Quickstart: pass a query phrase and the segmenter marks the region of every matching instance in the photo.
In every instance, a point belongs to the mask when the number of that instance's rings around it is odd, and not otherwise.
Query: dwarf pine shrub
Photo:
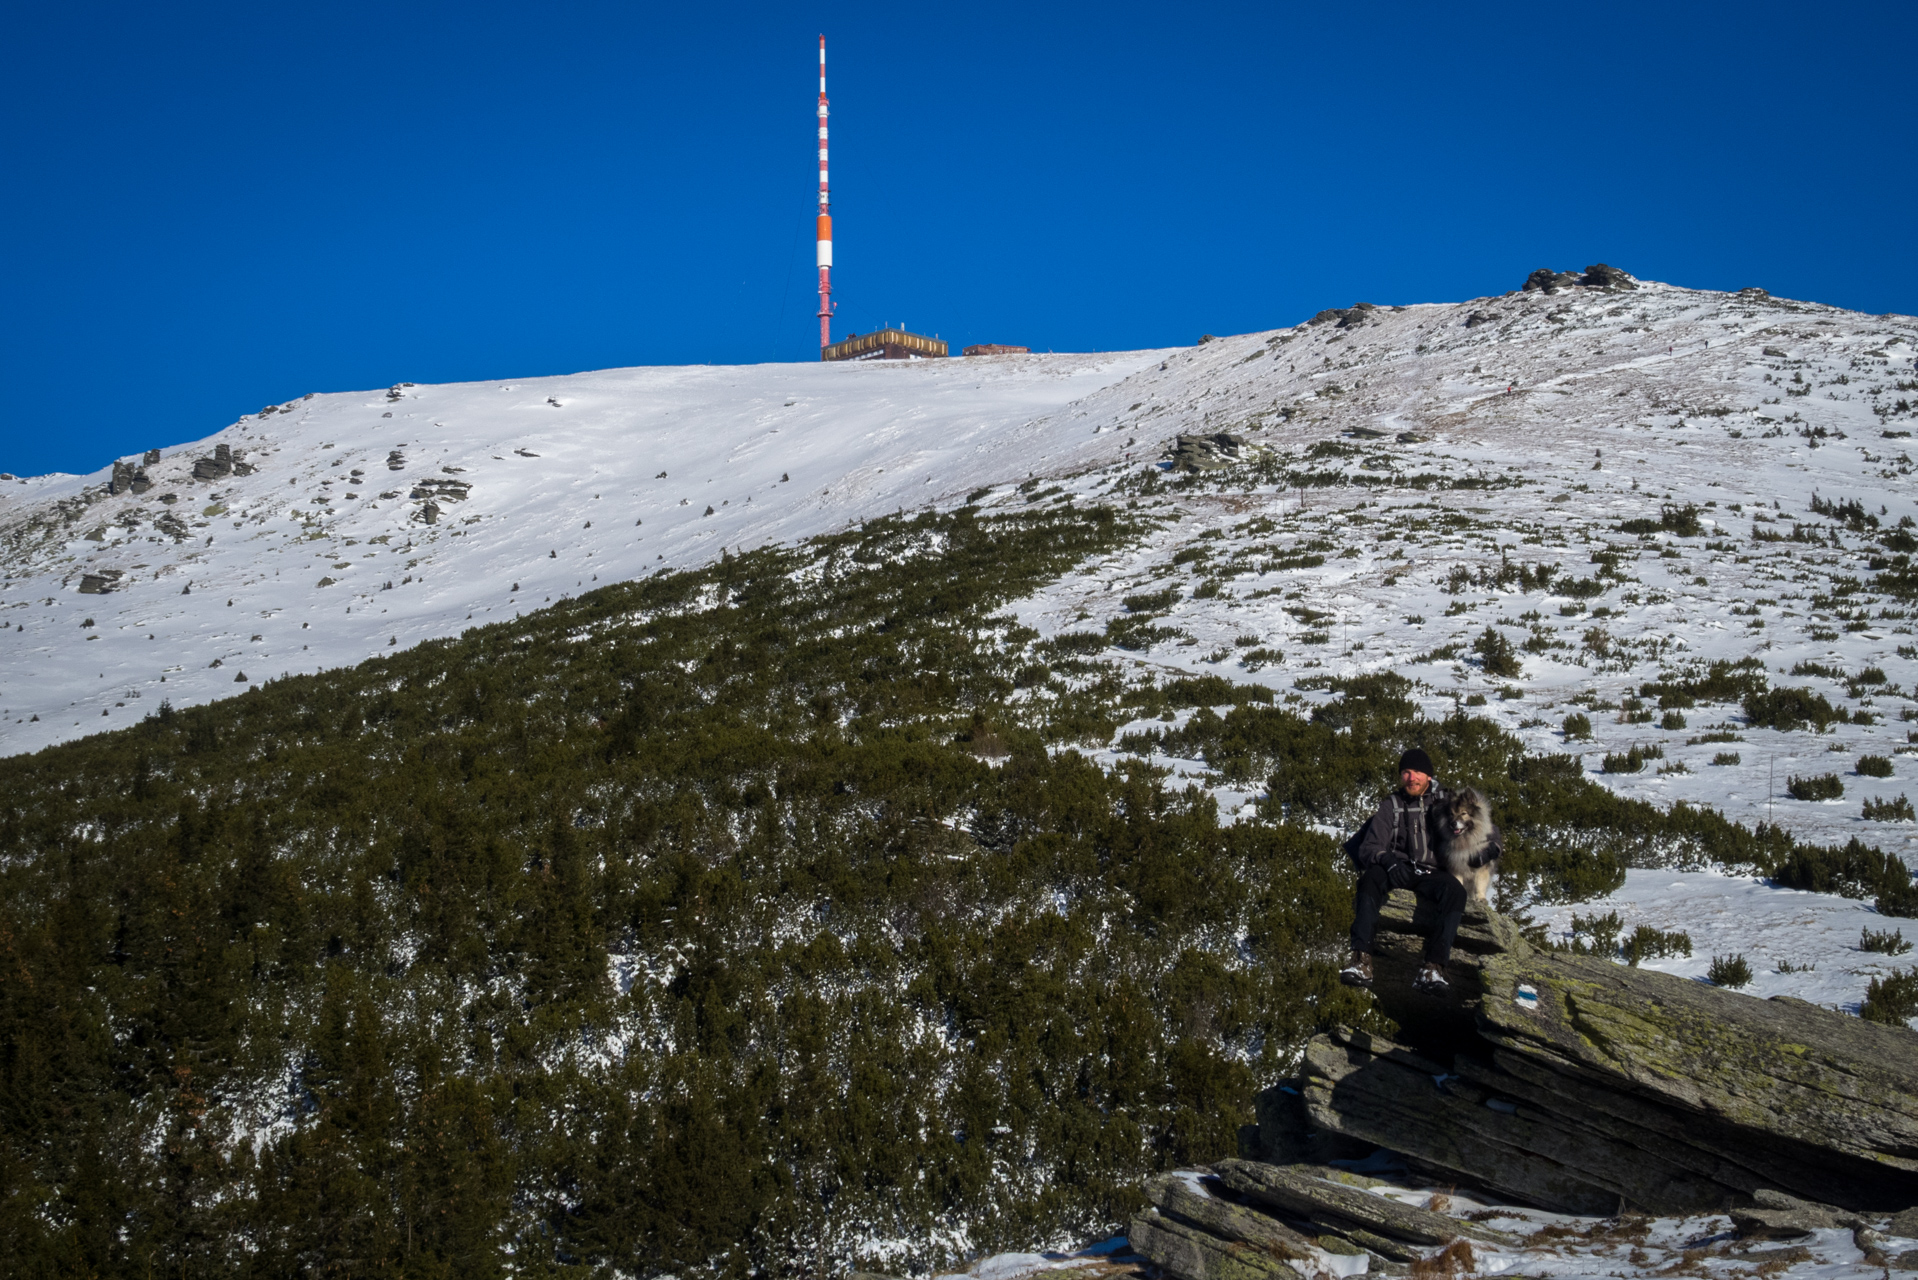
[[[1901,793],[1895,800],[1865,799],[1862,808],[1862,817],[1867,820],[1878,821],[1918,821],[1918,813],[1906,795]]]
[[[1821,730],[1834,723],[1844,723],[1848,717],[1843,710],[1834,706],[1822,696],[1804,688],[1775,688],[1744,695],[1742,706],[1753,727],[1766,727],[1786,731],[1800,729],[1810,724]]]
[[[1489,676],[1501,678],[1516,678],[1522,674],[1522,663],[1512,642],[1495,628],[1488,626],[1473,644],[1472,649],[1479,656],[1483,670]]]
[[[1736,990],[1750,984],[1754,976],[1749,964],[1741,953],[1724,956],[1714,956],[1707,973],[1708,980],[1718,986]]]
[[[1887,1025],[1906,1026],[1918,1013],[1918,968],[1879,978],[1873,978],[1869,984],[1866,998],[1860,1009],[1860,1017]]]
[[[1912,950],[1912,943],[1904,938],[1901,930],[1873,930],[1866,926],[1861,932],[1860,949],[1866,952],[1890,955],[1902,955]]]
[[[1844,793],[1844,785],[1836,773],[1828,773],[1823,775],[1793,776],[1788,778],[1787,791],[1792,797],[1802,801],[1819,802],[1840,799]]]
[[[1636,927],[1622,945],[1621,954],[1631,966],[1636,967],[1644,960],[1679,956],[1690,957],[1694,951],[1690,935],[1682,931],[1661,931],[1646,925]]]

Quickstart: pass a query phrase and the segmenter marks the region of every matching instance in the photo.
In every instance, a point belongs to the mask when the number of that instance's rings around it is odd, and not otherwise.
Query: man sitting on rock
[[[1373,981],[1372,955],[1378,916],[1391,889],[1405,888],[1433,905],[1439,917],[1425,944],[1423,968],[1413,984],[1418,991],[1442,994],[1449,985],[1443,975],[1468,896],[1462,882],[1442,869],[1437,853],[1440,840],[1436,820],[1449,794],[1434,784],[1435,766],[1422,748],[1405,751],[1398,763],[1401,787],[1386,798],[1375,815],[1345,847],[1360,871],[1351,937],[1353,956],[1340,978],[1348,985],[1367,986]]]

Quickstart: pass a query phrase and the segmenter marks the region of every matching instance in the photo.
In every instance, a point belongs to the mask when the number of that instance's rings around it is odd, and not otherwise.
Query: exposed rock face
[[[1300,1280],[1322,1274],[1354,1274],[1367,1268],[1402,1274],[1406,1264],[1460,1241],[1508,1248],[1516,1242],[1500,1232],[1394,1201],[1367,1190],[1372,1180],[1319,1167],[1283,1166],[1227,1159],[1193,1180],[1174,1176],[1154,1180],[1146,1189],[1153,1208],[1132,1220],[1127,1237],[1133,1249],[1181,1280]]]
[[[1907,1256],[1887,1257],[1889,1239],[1917,1234],[1918,1166],[1918,1036],[1787,999],[1762,1000],[1679,978],[1530,947],[1510,922],[1476,904],[1460,930],[1447,994],[1432,997],[1412,989],[1425,921],[1409,892],[1397,891],[1384,912],[1374,956],[1374,996],[1399,1038],[1343,1028],[1308,1045],[1303,1077],[1259,1096],[1259,1126],[1241,1144],[1283,1164],[1237,1159],[1147,1183],[1151,1208],[1131,1222],[1131,1247],[1178,1280],[1291,1280],[1328,1274],[1453,1274],[1474,1269],[1472,1248],[1508,1251],[1520,1242],[1481,1224],[1393,1199],[1389,1185],[1326,1165],[1384,1147],[1401,1154],[1430,1181],[1472,1183],[1518,1203],[1613,1220],[1634,1210],[1656,1214],[1730,1213],[1747,1263],[1806,1261],[1813,1232],[1847,1229],[1869,1266],[1903,1267]]]
[[[1340,309],[1334,308],[1321,310],[1305,323],[1312,325],[1335,322],[1335,327],[1339,329],[1348,329],[1360,326],[1367,322],[1378,309],[1375,304],[1360,302],[1349,308]]]
[[[1636,290],[1636,283],[1628,273],[1601,263],[1587,267],[1580,283],[1585,286],[1590,287],[1623,290]]]
[[[195,479],[206,481],[220,479],[232,474],[234,470],[234,461],[230,446],[220,443],[211,457],[198,459],[195,463],[192,474]]]
[[[1548,268],[1540,268],[1529,274],[1522,287],[1524,292],[1538,292],[1553,293],[1562,288],[1574,286],[1579,283],[1579,277],[1573,273],[1558,272]]]
[[[1564,288],[1581,287],[1617,290],[1635,290],[1636,282],[1628,273],[1603,263],[1587,266],[1583,273],[1561,272],[1548,268],[1541,268],[1532,272],[1523,284],[1523,291],[1553,293]]]
[[[96,573],[85,574],[78,589],[81,594],[104,594],[117,589],[124,575],[121,570],[102,570]]]
[[[1193,471],[1221,469],[1238,460],[1246,442],[1244,438],[1232,433],[1222,432],[1210,435],[1179,435],[1171,455],[1175,471]]]
[[[1612,1213],[1626,1207],[1662,1214],[1725,1210],[1783,1192],[1853,1211],[1892,1211],[1918,1203],[1918,1035],[1783,998],[1767,1000],[1599,959],[1533,950],[1501,916],[1480,913],[1461,928],[1451,989],[1440,998],[1412,991],[1422,927],[1409,894],[1400,892],[1388,907],[1374,960],[1376,1001],[1401,1028],[1396,1041],[1349,1030],[1312,1041],[1301,1091],[1306,1117],[1321,1130],[1373,1142],[1528,1203],[1569,1212]]]

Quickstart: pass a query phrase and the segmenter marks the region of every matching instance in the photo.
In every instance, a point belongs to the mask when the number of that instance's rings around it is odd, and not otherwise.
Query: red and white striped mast
[[[830,330],[832,312],[831,289],[832,242],[828,174],[828,104],[825,73],[826,58],[824,34],[819,36],[819,94],[817,112],[818,124],[819,199],[816,226],[820,308],[818,313],[822,354],[831,341]]]

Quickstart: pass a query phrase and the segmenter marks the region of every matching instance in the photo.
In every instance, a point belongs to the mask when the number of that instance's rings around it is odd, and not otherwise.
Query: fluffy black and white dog
[[[1437,817],[1440,839],[1439,855],[1442,866],[1466,887],[1470,898],[1485,901],[1502,849],[1502,839],[1492,820],[1488,801],[1476,788],[1466,787],[1447,794],[1442,800]]]

